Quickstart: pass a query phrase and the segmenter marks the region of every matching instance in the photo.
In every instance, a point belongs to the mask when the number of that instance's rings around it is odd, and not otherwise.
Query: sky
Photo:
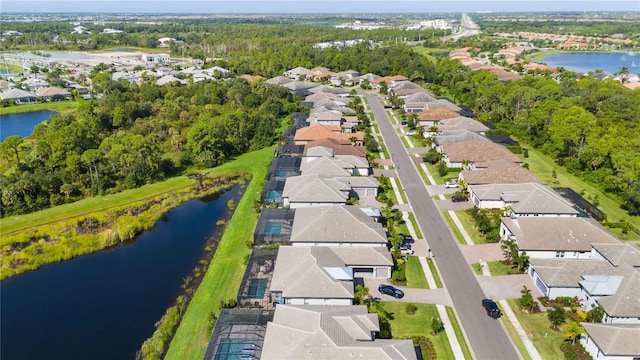
[[[492,12],[555,11],[587,12],[592,11],[640,11],[640,0],[566,0],[558,1],[536,0],[495,0],[491,1],[477,0],[398,0],[377,1],[355,0],[304,0],[292,1],[272,0],[250,1],[239,0],[233,1],[221,0],[106,0],[0,0],[0,14],[17,12],[26,13],[73,12],[88,13],[181,13],[222,14],[305,13],[309,14],[320,13],[425,13],[494,11]]]

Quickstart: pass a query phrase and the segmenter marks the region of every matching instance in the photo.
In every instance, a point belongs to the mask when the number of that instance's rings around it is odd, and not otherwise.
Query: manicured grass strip
[[[474,263],[472,264],[471,265],[472,269],[476,275],[482,275],[482,269],[480,263]]]
[[[492,276],[509,275],[511,275],[520,274],[514,266],[505,264],[501,261],[491,261],[487,263],[490,272]]]
[[[423,239],[423,236],[415,218],[414,214],[412,212],[408,212],[408,218],[412,225],[415,233],[418,239]]]
[[[517,302],[517,299],[508,299],[507,301],[518,319],[522,327],[531,340],[543,359],[560,359],[565,358],[559,346],[564,342],[562,331],[555,331],[550,328],[550,324],[546,313],[527,314],[522,312]]]
[[[505,327],[508,334],[515,345],[518,351],[524,360],[532,360],[532,359],[525,347],[524,344],[511,323],[506,316],[501,316],[501,320]]]
[[[429,287],[423,270],[418,257],[416,256],[409,256],[406,262],[405,271],[407,282],[407,287],[414,288],[429,289]]]
[[[4,108],[0,108],[0,115],[19,113],[24,113],[37,111],[48,110],[59,112],[76,109],[80,103],[77,101],[60,101],[58,102],[50,102],[34,104],[20,105],[16,105]]]
[[[454,359],[454,355],[452,351],[447,337],[444,331],[439,332],[436,336],[432,336],[430,326],[433,317],[439,317],[437,309],[434,304],[429,304],[413,303],[418,308],[414,315],[408,315],[405,310],[406,302],[381,302],[385,310],[391,314],[393,318],[389,322],[391,326],[391,332],[394,339],[406,339],[415,336],[423,336],[430,340],[439,359]]]
[[[449,318],[457,339],[459,343],[465,359],[471,360],[472,356],[470,351],[467,345],[461,329],[458,322],[454,312],[452,308],[447,306],[446,309]]]
[[[398,204],[398,201],[394,190],[393,189],[389,189],[385,194],[386,196],[392,200],[394,204]]]
[[[256,158],[246,170],[252,169],[253,177],[232,218],[229,222],[219,245],[202,282],[195,294],[185,314],[171,343],[165,359],[201,359],[204,353],[210,336],[208,329],[208,317],[211,312],[217,310],[221,300],[235,299],[239,287],[245,270],[244,259],[250,252],[245,243],[251,240],[258,216],[255,212],[254,205],[260,194],[269,164],[272,159],[274,148],[269,148],[264,153],[270,155]]]
[[[48,224],[98,211],[103,211],[113,207],[117,207],[156,196],[164,193],[177,191],[194,185],[194,181],[185,176],[179,176],[164,181],[125,191],[113,195],[97,196],[24,215],[8,217],[0,220],[0,234],[7,234],[33,227]],[[270,147],[261,150],[245,154],[232,161],[212,170],[216,174],[222,174],[237,171],[250,171],[264,159],[271,160],[275,147]]]
[[[426,260],[432,274],[436,283],[437,288],[441,288],[444,286],[443,285],[438,272],[433,261],[433,259],[429,258],[426,259]]]
[[[453,234],[460,245],[461,244],[466,245],[466,242],[463,237],[459,230],[453,221],[451,217],[447,211],[446,211],[442,213],[444,218],[447,223],[450,230]]]
[[[400,136],[401,142],[402,140],[403,145],[405,148],[409,148],[409,145],[407,141],[405,136]]]
[[[539,151],[535,149],[528,149],[528,158],[524,158],[523,155],[519,155],[523,161],[529,165],[529,170],[550,186],[555,187],[568,187],[579,193],[584,190],[586,198],[598,196],[599,202],[598,208],[606,214],[608,221],[617,222],[623,219],[636,227],[640,228],[640,216],[631,216],[624,210],[620,207],[621,203],[611,198],[605,193],[588,183],[582,180],[570,173],[563,167],[556,164],[553,159],[543,154]],[[556,171],[556,178],[553,177],[553,171],[554,167]]]
[[[401,181],[397,178],[392,178],[392,181],[394,181],[397,188],[402,198],[404,204],[408,204],[408,200],[402,186]]]
[[[427,176],[427,175],[423,169],[423,167],[419,165],[417,165],[417,169],[424,183],[428,185],[432,185],[431,184]]]

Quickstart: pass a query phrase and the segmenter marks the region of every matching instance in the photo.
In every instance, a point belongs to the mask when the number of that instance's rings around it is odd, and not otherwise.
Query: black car
[[[482,305],[485,309],[487,313],[487,315],[494,319],[496,319],[500,318],[502,314],[496,303],[493,300],[489,299],[483,299],[482,301]]]
[[[404,292],[390,285],[379,285],[378,290],[380,293],[392,296],[396,298],[400,299],[404,297]]]
[[[415,241],[411,235],[400,234],[402,237],[402,244],[411,244],[415,242]]]
[[[451,198],[452,202],[465,202],[469,200],[468,197],[467,197],[463,195],[455,195]]]

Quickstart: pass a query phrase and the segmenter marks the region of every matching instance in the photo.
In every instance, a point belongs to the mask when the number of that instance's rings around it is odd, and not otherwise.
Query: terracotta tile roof
[[[340,141],[344,145],[351,145],[351,137],[356,137],[359,142],[363,140],[363,132],[351,133],[345,133],[335,132],[335,130],[340,131],[340,126],[313,125],[311,126],[302,128],[297,130],[294,139],[295,142],[309,142],[314,140],[318,140],[326,138],[331,138]]]
[[[478,184],[506,184],[529,183],[541,183],[543,182],[527,169],[511,162],[512,167],[498,167],[473,170],[464,170],[461,172],[461,176],[469,185]]]
[[[60,95],[65,96],[70,95],[69,91],[65,89],[57,87],[47,87],[45,88],[37,89],[36,94],[39,96],[45,97],[49,96]]]
[[[387,76],[374,80],[372,83],[377,85],[384,81],[387,85],[391,85],[392,82],[405,81],[409,80],[410,79],[405,76],[401,75],[395,75],[391,76]]]
[[[466,142],[447,144],[442,145],[443,150],[450,162],[460,162],[467,160],[474,162],[485,162],[495,160],[504,160],[516,163],[523,162],[517,156],[503,146],[491,142],[479,140],[464,141]]]
[[[624,84],[624,88],[625,87],[632,90],[638,88],[640,88],[640,82],[632,82],[634,83],[630,83]]]
[[[424,110],[418,113],[418,120],[423,121],[434,121],[453,118],[461,116],[457,113],[446,109],[432,109],[428,110]]]

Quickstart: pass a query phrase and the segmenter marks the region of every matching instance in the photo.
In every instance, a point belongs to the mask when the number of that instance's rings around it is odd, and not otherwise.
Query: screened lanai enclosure
[[[273,307],[268,290],[270,286],[278,251],[278,247],[254,247],[251,255],[248,261],[241,285],[238,291],[237,298],[237,303],[239,307],[248,308],[271,308]]]
[[[285,208],[266,208],[261,211],[259,219],[254,232],[254,245],[258,246],[261,245],[278,243],[281,244],[289,244],[293,222],[295,214],[295,209]]]
[[[268,322],[273,320],[274,310],[248,309],[236,308],[234,309],[222,309],[218,317],[203,359],[208,360],[245,360],[260,359],[262,349],[264,342],[264,338]]]

